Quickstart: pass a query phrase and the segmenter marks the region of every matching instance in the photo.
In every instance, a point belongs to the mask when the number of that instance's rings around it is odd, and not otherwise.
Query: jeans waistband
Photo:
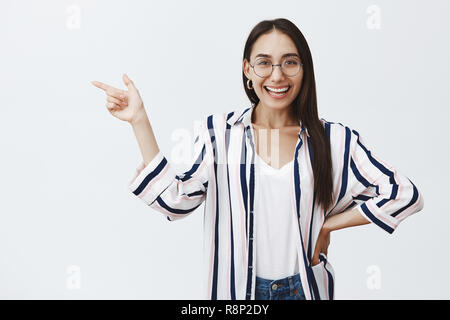
[[[288,276],[284,278],[273,280],[263,278],[256,276],[256,285],[262,290],[270,290],[276,288],[291,288],[294,286],[298,286],[301,282],[300,275],[301,274],[297,273],[296,274]]]

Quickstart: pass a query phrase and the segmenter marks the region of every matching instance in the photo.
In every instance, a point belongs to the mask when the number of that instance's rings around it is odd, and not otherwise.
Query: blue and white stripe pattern
[[[256,199],[254,194],[255,182],[255,149],[251,126],[252,106],[244,109],[223,114],[213,114],[206,117],[194,145],[194,162],[187,172],[176,174],[161,151],[146,166],[141,162],[129,184],[129,189],[147,205],[165,215],[170,222],[186,217],[204,203],[204,285],[205,299],[236,300],[254,299],[256,272],[254,220],[258,218],[258,213],[253,210]],[[312,167],[313,152],[308,131],[300,122],[293,169],[292,210],[296,213],[299,233],[297,245],[302,286],[307,300],[334,299],[335,277],[333,268],[324,253],[320,253],[320,263],[312,266],[311,261],[318,235],[326,217],[355,207],[368,220],[391,234],[403,219],[421,210],[424,204],[423,197],[412,181],[375,155],[366,145],[358,132],[340,123],[334,123],[320,118],[330,140],[333,169],[333,186],[334,204],[328,212],[315,203],[313,188],[314,183]]]

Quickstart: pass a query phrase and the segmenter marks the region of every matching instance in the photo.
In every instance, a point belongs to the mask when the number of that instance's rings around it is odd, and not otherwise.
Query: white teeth
[[[288,90],[289,88],[290,87],[280,88],[281,89],[271,88],[266,86],[266,87],[269,91],[276,92],[284,92]]]

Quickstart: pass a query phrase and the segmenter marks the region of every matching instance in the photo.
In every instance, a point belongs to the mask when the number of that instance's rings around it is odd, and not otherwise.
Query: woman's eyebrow
[[[255,56],[255,59],[259,57],[264,57],[269,58],[273,57],[271,55],[267,54],[260,53]],[[299,58],[298,54],[294,53],[287,53],[282,55],[282,58],[291,56],[295,56]]]

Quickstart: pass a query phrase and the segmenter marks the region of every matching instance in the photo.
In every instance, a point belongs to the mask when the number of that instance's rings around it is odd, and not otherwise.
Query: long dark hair
[[[301,32],[294,23],[284,18],[280,18],[272,20],[264,20],[258,23],[251,31],[245,44],[243,59],[250,61],[250,55],[254,42],[262,35],[268,33],[276,29],[289,36],[295,44],[303,64],[304,71],[301,88],[299,94],[293,101],[292,105],[294,114],[302,123],[307,129],[309,134],[313,153],[313,166],[315,202],[321,204],[326,213],[333,202],[332,160],[331,160],[330,141],[323,125],[318,116],[316,90],[312,58],[310,50],[306,40]],[[246,85],[247,79],[243,70],[243,83],[245,91],[252,104],[257,105],[259,100],[254,90],[248,89]]]

